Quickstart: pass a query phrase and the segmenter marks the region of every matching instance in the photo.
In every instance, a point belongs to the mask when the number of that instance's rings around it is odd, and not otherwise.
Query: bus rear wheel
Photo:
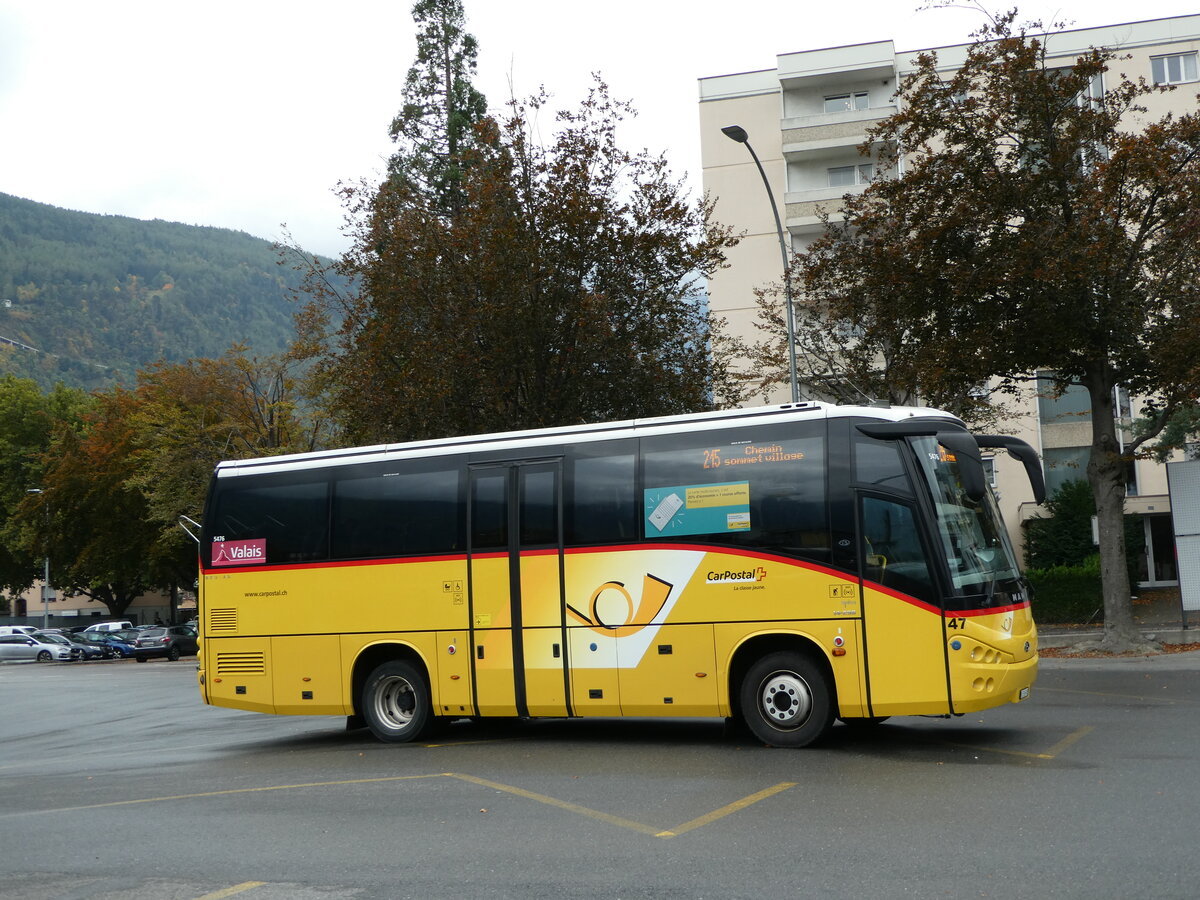
[[[798,748],[810,745],[828,732],[833,720],[833,697],[828,677],[812,660],[798,653],[784,651],[768,654],[751,666],[742,681],[740,688],[740,700],[743,717],[753,734],[766,743],[776,747]]]
[[[360,709],[368,727],[379,740],[386,742],[408,742],[418,738],[426,732],[432,722],[432,712],[429,686],[424,676],[416,667],[405,661],[393,660],[379,665],[371,673],[363,687]]]

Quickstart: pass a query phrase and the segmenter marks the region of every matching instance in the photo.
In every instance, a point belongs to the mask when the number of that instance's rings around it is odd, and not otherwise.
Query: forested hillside
[[[45,388],[57,381],[89,390],[131,380],[136,369],[160,359],[177,362],[196,357],[217,357],[236,341],[246,343],[256,355],[282,351],[292,337],[295,306],[288,298],[300,277],[287,266],[281,266],[271,242],[232,230],[69,211],[0,193],[0,339],[0,372],[33,378]]]

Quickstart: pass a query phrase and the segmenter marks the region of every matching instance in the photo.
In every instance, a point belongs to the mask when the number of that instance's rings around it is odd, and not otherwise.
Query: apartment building
[[[898,82],[914,68],[918,53],[935,50],[941,67],[950,73],[964,61],[969,44],[898,51],[891,40],[780,54],[771,69],[701,78],[699,113],[704,189],[716,199],[716,219],[745,233],[742,243],[729,253],[730,267],[717,273],[708,284],[710,308],[746,340],[757,340],[754,288],[779,281],[782,273],[778,234],[757,167],[745,147],[723,135],[721,128],[735,123],[745,130],[770,182],[790,250],[800,253],[821,231],[820,208],[835,214],[843,195],[861,191],[877,172],[877,154],[858,152],[871,126],[895,112]],[[1050,64],[1069,65],[1090,47],[1109,47],[1129,56],[1114,66],[1120,73],[1152,83],[1180,85],[1176,91],[1147,97],[1147,118],[1154,121],[1169,111],[1195,111],[1199,89],[1200,14],[1053,33],[1045,37]],[[1061,398],[1041,396],[1032,388],[1008,426],[1041,452],[1051,490],[1068,478],[1083,478],[1091,432],[1086,403],[1071,390]],[[1141,582],[1150,585],[1177,584],[1164,465],[1140,459],[1131,467],[1127,513],[1144,515],[1147,543]],[[1002,453],[991,464],[1007,522],[1019,543],[1019,522],[1037,512],[1019,464]],[[1122,398],[1117,408],[1126,423],[1137,414],[1137,399]],[[783,385],[774,399],[786,402],[789,388]]]

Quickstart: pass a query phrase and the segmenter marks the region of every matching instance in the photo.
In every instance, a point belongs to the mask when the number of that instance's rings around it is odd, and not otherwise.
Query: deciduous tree
[[[159,364],[139,373],[129,418],[133,430],[132,449],[136,466],[128,481],[146,497],[150,517],[170,536],[182,534],[175,525],[180,515],[200,518],[206,489],[217,461],[320,449],[327,435],[326,422],[300,410],[294,360],[273,356],[260,358],[247,355],[246,348],[236,345],[220,359],[196,359],[184,364]]]
[[[310,420],[297,410],[290,360],[272,357],[257,360],[236,347],[219,360],[201,359],[184,364],[160,364],[140,373],[134,389],[118,388],[93,396],[85,413],[70,416],[71,406],[53,394],[42,400],[54,431],[29,451],[35,457],[26,479],[38,484],[42,493],[17,497],[9,529],[27,574],[32,560],[48,551],[53,562],[51,582],[68,596],[86,596],[104,604],[112,615],[122,615],[133,600],[152,589],[171,590],[196,578],[196,549],[176,523],[180,514],[199,519],[212,469],[218,460],[316,449],[323,433],[320,421]]]
[[[631,108],[613,99],[599,80],[579,109],[558,114],[558,131],[549,146],[534,140],[534,121],[544,110],[544,96],[516,105],[504,124],[486,120],[461,175],[462,204],[452,217],[400,178],[348,192],[354,247],[337,263],[340,274],[357,279],[358,294],[333,293],[320,281],[309,321],[343,323],[332,343],[310,342],[330,406],[352,441],[382,441],[583,422],[702,409],[737,401],[739,388],[726,369],[730,345],[704,308],[698,280],[722,266],[731,235],[711,222],[709,203],[690,204],[661,157],[622,150],[617,143],[617,126]]]
[[[51,444],[56,428],[77,426],[88,401],[82,392],[58,385],[45,395],[32,380],[6,376],[0,379],[0,521],[0,587],[18,593],[26,589],[42,576],[41,558],[45,553],[45,546],[32,527],[44,523],[43,508],[36,502],[39,496],[28,492],[42,489],[45,454]],[[32,524],[19,513],[37,504],[39,510]]]
[[[1149,121],[1142,100],[1165,89],[1121,76],[1118,53],[1098,47],[1074,60],[1052,60],[1040,25],[1017,26],[1015,12],[1000,17],[980,31],[958,70],[948,75],[933,51],[921,54],[899,89],[899,111],[872,129],[867,140],[885,148],[882,169],[903,159],[901,175],[876,180],[863,194],[846,198],[842,216],[802,259],[801,296],[853,339],[864,354],[884,354],[890,361],[888,379],[924,398],[949,398],[992,378],[1003,390],[1016,391],[1035,370],[1048,370],[1056,386],[1083,385],[1091,398],[1091,450],[1087,473],[1099,521],[1107,648],[1125,648],[1141,640],[1132,621],[1122,522],[1127,460],[1159,435],[1175,413],[1200,396],[1200,115],[1189,113]],[[1114,389],[1121,385],[1147,402],[1145,427],[1119,440],[1114,413]]]
[[[133,395],[121,389],[99,396],[80,429],[59,425],[48,453],[42,475],[42,493],[27,501],[20,513],[36,544],[47,548],[52,561],[51,582],[67,597],[84,596],[104,604],[113,616],[123,615],[132,601],[153,588],[184,577],[189,558],[158,544],[159,528],[148,518],[145,497],[128,482],[135,469],[132,423]]]

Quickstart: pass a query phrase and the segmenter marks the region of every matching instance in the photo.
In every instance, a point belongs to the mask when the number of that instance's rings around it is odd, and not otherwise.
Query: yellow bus
[[[463,717],[737,717],[767,744],[800,748],[824,736],[835,720],[866,725],[894,715],[958,715],[1025,699],[1036,676],[1037,646],[1028,593],[983,472],[980,449],[1006,451],[1024,461],[1039,500],[1043,493],[1040,464],[1030,446],[1009,437],[973,437],[958,419],[935,410],[797,404],[223,462],[214,472],[201,531],[199,686],[205,703],[269,713],[347,716],[385,742],[418,740],[440,723]]]

